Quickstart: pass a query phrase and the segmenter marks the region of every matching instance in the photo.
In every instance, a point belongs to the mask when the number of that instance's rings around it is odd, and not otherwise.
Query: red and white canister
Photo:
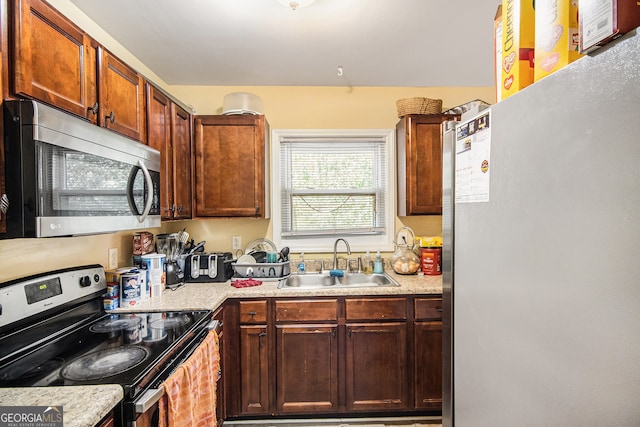
[[[421,250],[421,266],[422,272],[426,275],[441,275],[442,273],[441,261],[442,251],[442,247],[422,247]]]

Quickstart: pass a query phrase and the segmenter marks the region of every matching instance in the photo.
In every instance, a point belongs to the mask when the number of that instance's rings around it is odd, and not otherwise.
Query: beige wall
[[[221,114],[224,95],[237,91],[251,92],[262,98],[266,115],[272,129],[393,128],[397,121],[395,101],[401,98],[419,96],[442,99],[444,109],[475,99],[481,99],[491,103],[495,102],[493,87],[435,87],[431,88],[397,87],[216,87],[169,86],[85,16],[68,0],[48,0],[51,4],[65,14],[106,47],[185,104],[192,105],[197,114]],[[79,265],[97,263],[107,266],[109,248],[119,248],[119,266],[131,265],[131,231],[112,234],[64,238],[36,239],[17,239],[0,241],[0,282],[30,274]],[[215,219],[165,223],[161,229],[149,230],[155,234],[166,231],[175,231],[185,228],[196,241],[206,240],[206,249],[212,251],[231,250],[231,236],[240,235],[244,246],[255,238],[271,237],[270,221],[253,219]],[[441,229],[441,218],[436,216],[403,218],[397,220],[397,226],[408,225],[418,235],[438,235]]]

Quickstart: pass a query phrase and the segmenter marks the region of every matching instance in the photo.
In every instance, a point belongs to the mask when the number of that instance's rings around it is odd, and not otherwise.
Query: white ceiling
[[[171,85],[342,86],[493,86],[493,20],[499,0],[318,0],[312,5],[293,11],[272,0],[70,0],[167,83]],[[338,76],[338,67],[342,67],[344,75]]]

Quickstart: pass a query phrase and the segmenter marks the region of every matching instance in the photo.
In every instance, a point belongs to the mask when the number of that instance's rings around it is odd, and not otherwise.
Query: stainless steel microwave
[[[106,233],[124,230],[142,229],[160,226],[160,152],[145,145],[95,125],[85,120],[38,102],[29,100],[11,100],[4,103],[5,182],[8,205],[6,215],[7,233],[0,238],[37,237],[49,237]]]

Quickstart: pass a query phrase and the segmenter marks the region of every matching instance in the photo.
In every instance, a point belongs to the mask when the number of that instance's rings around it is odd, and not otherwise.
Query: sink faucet
[[[335,241],[334,245],[333,258],[333,269],[336,270],[338,269],[337,248],[339,241],[343,241],[346,246],[347,250],[347,254],[350,255],[351,253],[350,246],[348,242],[344,239],[343,238],[339,238]]]

